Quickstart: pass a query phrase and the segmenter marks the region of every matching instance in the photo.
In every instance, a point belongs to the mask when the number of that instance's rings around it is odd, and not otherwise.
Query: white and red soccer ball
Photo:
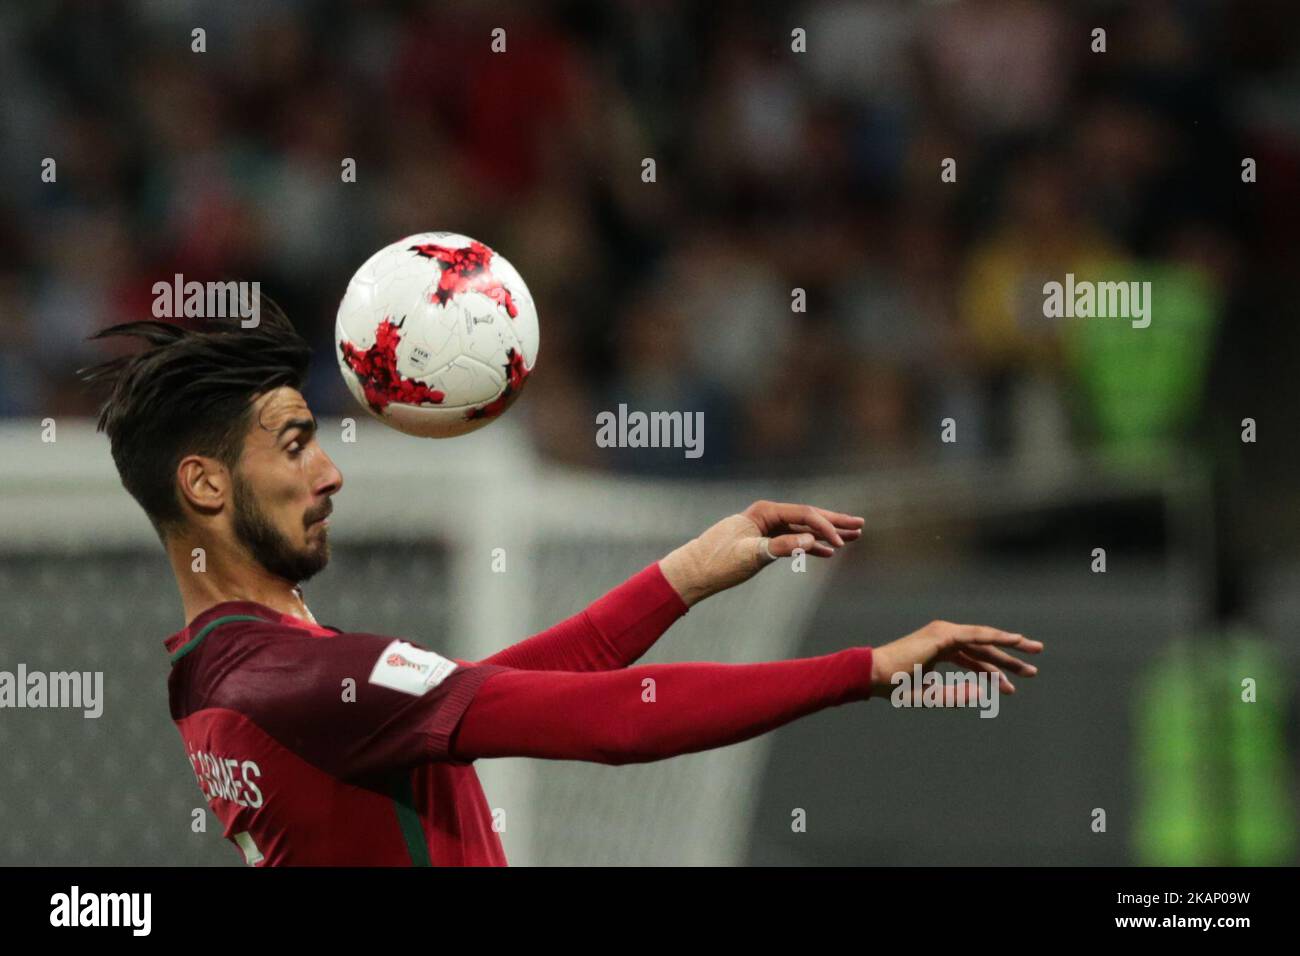
[[[354,275],[339,306],[336,325],[337,356],[343,377],[353,395],[378,419],[407,434],[439,438],[464,434],[491,422],[516,400],[535,364],[539,347],[539,326],[534,302],[521,276],[506,259],[475,239],[453,233],[435,232],[413,235],[385,247],[369,258]]]

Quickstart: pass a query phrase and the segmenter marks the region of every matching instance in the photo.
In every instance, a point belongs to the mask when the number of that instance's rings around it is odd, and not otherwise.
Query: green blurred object
[[[1231,651],[1225,663],[1235,696],[1230,703],[1228,726],[1233,740],[1231,774],[1233,786],[1235,862],[1242,865],[1272,865],[1293,863],[1296,855],[1296,820],[1288,783],[1291,777],[1285,738],[1285,720],[1289,709],[1280,662],[1265,643],[1238,632],[1230,642]],[[1254,681],[1255,703],[1244,702],[1244,680]]]
[[[1064,336],[1068,362],[1080,387],[1081,405],[1077,410],[1103,450],[1138,459],[1154,447],[1182,437],[1202,395],[1213,337],[1221,308],[1221,293],[1203,272],[1186,265],[1112,262],[1091,267],[1077,277],[1079,281],[1151,282],[1147,309],[1151,323],[1145,328],[1134,327],[1130,319],[1119,317],[1067,318]]]
[[[1139,805],[1133,835],[1136,862],[1146,865],[1273,865],[1293,863],[1296,855],[1296,821],[1288,784],[1291,774],[1285,740],[1286,691],[1279,662],[1266,643],[1236,631],[1229,639],[1212,644],[1176,641],[1162,654],[1140,686],[1135,704]],[[1256,701],[1246,702],[1243,680],[1254,680]]]
[[[1173,643],[1153,666],[1146,679],[1138,683],[1136,707],[1136,744],[1139,804],[1133,832],[1137,862],[1147,865],[1174,866],[1220,863],[1225,855],[1223,820],[1215,813],[1216,800],[1204,785],[1213,759],[1204,746],[1214,739],[1197,698],[1197,684],[1192,649],[1185,640]]]

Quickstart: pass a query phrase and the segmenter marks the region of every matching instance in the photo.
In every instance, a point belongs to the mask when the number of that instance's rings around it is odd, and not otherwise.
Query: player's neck
[[[176,541],[169,546],[168,551],[180,594],[187,624],[205,611],[221,603],[239,601],[258,603],[276,612],[292,616],[313,624],[317,623],[309,608],[298,585],[273,574],[246,554],[215,553],[212,547],[204,548],[202,558],[194,555],[195,543]]]

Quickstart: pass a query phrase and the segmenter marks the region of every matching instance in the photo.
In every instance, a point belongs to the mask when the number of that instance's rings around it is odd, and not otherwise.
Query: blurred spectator
[[[545,453],[574,463],[679,474],[814,461],[903,462],[945,453],[1053,451],[1115,436],[1125,392],[1117,368],[1148,376],[1165,333],[1106,340],[1115,330],[1043,318],[1042,284],[1101,261],[1132,278],[1159,274],[1179,305],[1166,333],[1201,315],[1162,412],[1130,417],[1125,427],[1162,440],[1189,441],[1207,370],[1205,341],[1231,319],[1245,288],[1280,288],[1289,186],[1300,163],[1297,131],[1268,79],[1299,71],[1293,17],[1271,12],[1262,32],[1238,9],[1164,1],[1127,8],[1004,0],[919,5],[905,0],[816,0],[792,11],[730,2],[703,6],[672,0],[425,6],[375,0],[303,0],[271,5],[108,1],[13,6],[0,15],[0,160],[5,164],[0,270],[0,410],[9,415],[94,410],[70,371],[97,352],[83,337],[106,323],[148,315],[152,284],[179,271],[196,279],[251,278],[285,306],[320,352],[310,395],[323,415],[355,410],[332,369],[332,316],[349,275],[374,249],[402,234],[443,228],[482,237],[517,263],[538,298],[543,327],[540,365],[521,407]],[[705,461],[595,454],[593,414],[617,406],[708,411]],[[1270,167],[1245,199],[1238,188],[1243,142]],[[960,418],[962,441],[946,448],[934,440],[942,417]],[[39,181],[43,158],[58,159],[57,183]],[[1109,30],[1107,53],[1091,53],[1093,28]],[[190,51],[193,27],[207,29],[207,52]],[[506,53],[492,52],[491,30],[506,29]],[[642,159],[656,159],[656,182],[641,181]],[[357,182],[340,180],[343,159],[356,160]],[[806,53],[791,50],[793,28],[805,30]],[[955,182],[939,178],[945,158],[957,161]],[[1248,247],[1250,222],[1266,240]]]

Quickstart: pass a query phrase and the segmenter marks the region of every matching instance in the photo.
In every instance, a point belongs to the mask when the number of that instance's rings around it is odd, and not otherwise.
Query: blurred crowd
[[[0,343],[0,415],[88,414],[96,407],[72,373],[101,354],[84,336],[110,323],[150,316],[153,282],[172,278],[259,280],[319,349],[309,398],[320,415],[355,409],[334,368],[333,317],[349,276],[372,251],[408,233],[444,229],[476,236],[510,258],[529,282],[543,323],[539,366],[517,407],[547,455],[572,463],[677,474],[819,462],[903,463],[947,454],[1042,453],[1069,447],[1199,441],[1210,391],[1249,390],[1260,369],[1232,328],[1281,319],[1300,163],[1298,22],[1294,5],[1202,2],[1086,3],[821,0],[799,4],[633,0],[610,2],[381,3],[359,0],[203,3],[91,1],[8,5],[0,15]],[[706,412],[706,456],[698,463],[674,454],[611,454],[595,446],[595,413],[618,407]],[[1141,331],[1120,320],[1044,318],[1042,285],[1073,274],[1153,282],[1153,325]],[[41,182],[43,158],[57,159],[57,182]],[[1257,183],[1242,182],[1242,158],[1257,160]],[[193,28],[206,30],[206,53],[191,51]],[[356,160],[356,183],[341,181],[343,159]],[[956,423],[956,443],[940,442],[943,419]],[[505,29],[505,53],[490,49],[495,27]],[[643,182],[643,159],[655,159],[655,182]]]

